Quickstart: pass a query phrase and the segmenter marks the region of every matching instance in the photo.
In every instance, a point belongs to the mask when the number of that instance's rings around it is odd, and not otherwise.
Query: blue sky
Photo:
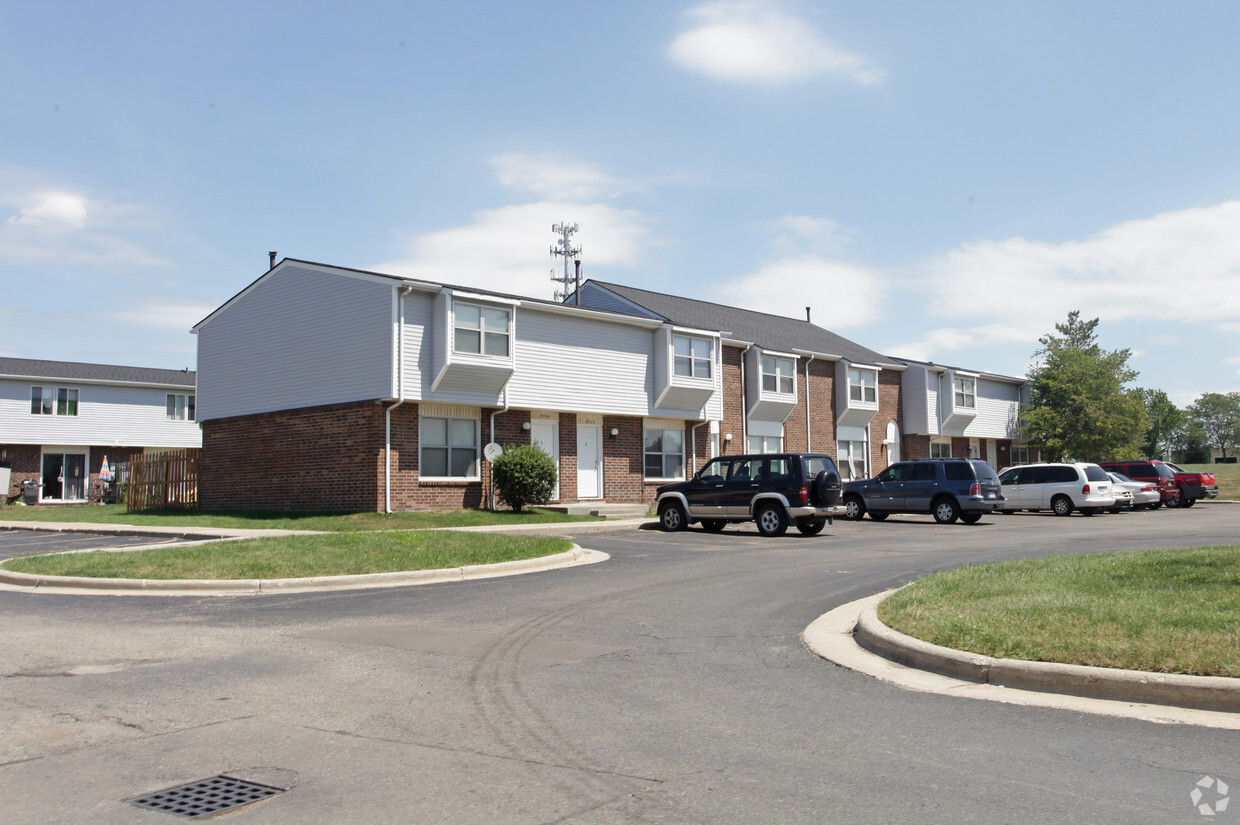
[[[576,222],[585,276],[801,318],[809,305],[815,322],[879,352],[1023,376],[1040,337],[1074,310],[1099,319],[1103,347],[1132,349],[1139,386],[1163,389],[1182,406],[1203,392],[1240,390],[1240,48],[1240,3],[1202,2],[642,2],[595,4],[476,2],[69,3],[50,1],[0,5],[0,275],[4,288],[0,355],[173,368],[196,365],[192,325],[267,269],[266,253],[551,298],[552,223]]]

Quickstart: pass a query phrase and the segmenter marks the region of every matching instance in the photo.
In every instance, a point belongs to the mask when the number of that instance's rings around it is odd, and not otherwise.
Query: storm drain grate
[[[139,807],[160,811],[188,818],[198,818],[258,801],[284,792],[288,789],[261,784],[224,775],[214,777],[159,791],[126,801]]]

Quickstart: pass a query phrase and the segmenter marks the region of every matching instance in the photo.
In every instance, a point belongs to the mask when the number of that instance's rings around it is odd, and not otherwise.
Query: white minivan
[[[1051,510],[1057,515],[1066,516],[1077,510],[1083,515],[1089,516],[1115,505],[1115,498],[1112,492],[1113,483],[1106,471],[1096,464],[1075,462],[1021,465],[1003,470],[999,476],[1005,501],[1000,510],[1004,512]]]

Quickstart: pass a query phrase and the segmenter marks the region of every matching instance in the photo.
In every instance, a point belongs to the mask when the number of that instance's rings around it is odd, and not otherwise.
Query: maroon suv
[[[1107,471],[1123,474],[1136,481],[1140,481],[1154,484],[1160,494],[1160,504],[1169,507],[1179,507],[1181,503],[1181,491],[1176,482],[1175,473],[1164,462],[1157,460],[1138,460],[1119,462],[1100,462],[1100,466]]]

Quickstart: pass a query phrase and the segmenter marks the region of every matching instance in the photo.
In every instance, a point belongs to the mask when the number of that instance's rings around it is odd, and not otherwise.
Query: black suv
[[[662,529],[666,531],[682,530],[691,523],[700,522],[706,531],[719,532],[729,522],[755,521],[759,532],[765,536],[781,536],[793,522],[804,535],[815,535],[844,510],[838,503],[841,485],[838,470],[831,457],[823,454],[779,453],[726,456],[711,459],[690,480],[659,486],[655,503]]]
[[[857,520],[868,512],[872,519],[881,521],[893,513],[930,513],[938,523],[951,524],[959,519],[971,525],[1004,503],[1000,482],[993,468],[983,460],[952,458],[904,461],[891,465],[872,479],[850,481],[843,484],[844,519]]]

